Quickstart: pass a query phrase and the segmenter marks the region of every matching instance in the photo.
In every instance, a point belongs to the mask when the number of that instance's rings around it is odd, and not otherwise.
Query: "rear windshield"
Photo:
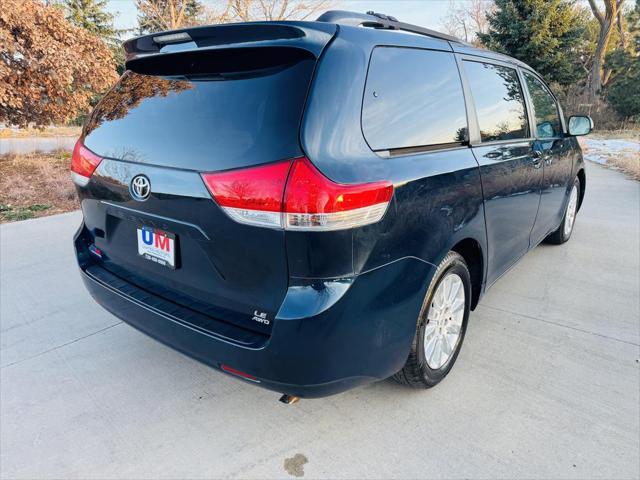
[[[303,50],[290,48],[261,48],[257,49],[228,49],[219,51],[183,53],[146,59],[131,64],[119,82],[99,103],[85,126],[85,145],[101,156],[143,163],[202,171],[221,170],[248,166],[301,155],[298,137],[300,120],[315,60],[311,54]]]

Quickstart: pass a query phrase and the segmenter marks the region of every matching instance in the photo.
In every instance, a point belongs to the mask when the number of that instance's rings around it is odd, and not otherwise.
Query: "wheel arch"
[[[484,253],[481,244],[473,238],[469,237],[456,243],[451,249],[463,257],[469,270],[472,287],[471,310],[475,309],[481,296],[483,288],[485,273],[485,262]]]
[[[580,181],[580,190],[579,195],[578,210],[579,210],[582,204],[585,195],[586,187],[586,176],[584,168],[580,168],[577,173],[577,176]]]

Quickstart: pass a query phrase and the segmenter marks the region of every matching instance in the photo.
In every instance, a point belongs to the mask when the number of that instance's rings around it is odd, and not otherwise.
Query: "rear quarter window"
[[[362,114],[362,127],[364,136],[372,149],[378,151],[423,147],[427,149],[460,144],[467,140],[467,122],[463,91],[455,59],[452,53],[399,47],[376,47],[372,53],[364,94]]]

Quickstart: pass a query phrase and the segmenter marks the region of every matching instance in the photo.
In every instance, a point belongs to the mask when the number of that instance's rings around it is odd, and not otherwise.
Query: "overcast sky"
[[[372,10],[394,16],[403,21],[434,29],[440,28],[440,19],[446,12],[450,3],[450,0],[337,0],[334,8],[364,12]],[[109,0],[107,9],[116,15],[116,27],[121,29],[128,28],[135,28],[137,24],[135,4],[134,0]],[[210,3],[205,0],[203,3]]]

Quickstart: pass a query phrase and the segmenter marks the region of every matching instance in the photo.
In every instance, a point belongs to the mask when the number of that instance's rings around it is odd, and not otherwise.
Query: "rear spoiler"
[[[162,32],[141,36],[125,41],[123,45],[126,55],[126,63],[146,57],[202,49],[238,48],[269,46],[294,47],[305,49],[318,57],[327,43],[331,40],[337,30],[337,25],[321,22],[251,22],[247,23],[226,24],[194,27]]]

